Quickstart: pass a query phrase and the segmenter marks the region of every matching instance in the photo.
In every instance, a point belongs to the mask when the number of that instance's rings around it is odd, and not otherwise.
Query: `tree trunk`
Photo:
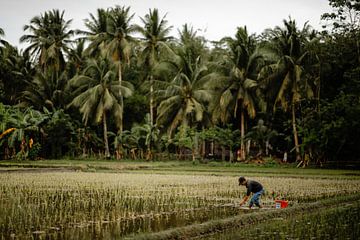
[[[153,77],[151,73],[150,78],[150,103],[149,107],[150,113],[150,125],[151,129],[153,128],[154,120],[153,103]],[[152,160],[152,148],[151,144],[152,138],[152,133],[150,136],[150,142],[147,149],[147,160]]]
[[[244,142],[245,132],[244,111],[242,107],[241,109],[241,148],[240,146],[241,150],[241,160],[244,161],[245,161],[246,157],[246,153],[245,146]]]
[[[150,109],[150,123],[152,127],[154,123],[154,113],[153,109],[154,105],[153,92],[154,91],[153,88],[153,77],[151,74],[150,79],[150,107],[149,105]]]
[[[120,117],[120,124],[119,131],[122,136],[123,128],[123,98],[121,90],[122,84],[122,71],[121,67],[122,69],[121,61],[119,61],[119,68],[118,72],[119,76],[119,88],[120,104],[121,108]]]
[[[232,163],[234,160],[233,151],[232,147],[230,147],[229,158],[230,163]]]
[[[196,150],[194,146],[192,148],[192,162],[195,163],[196,157],[195,158],[196,154]]]
[[[123,131],[123,109],[124,111],[123,96],[121,91],[122,83],[122,67],[120,59],[119,61],[119,67],[118,71],[119,77],[119,87],[120,105],[121,109],[120,114],[120,121],[119,132],[121,140],[120,141],[118,148],[119,154],[119,158],[121,159],[123,155],[122,135]]]
[[[103,126],[104,138],[105,152],[105,156],[106,158],[110,158],[109,145],[108,145],[107,128],[107,123],[106,112],[104,112],[103,115]]]
[[[223,145],[221,148],[221,157],[222,161],[225,161],[225,148]]]
[[[300,147],[299,146],[298,136],[296,124],[295,107],[295,103],[292,103],[292,123],[293,129],[294,139],[296,154],[296,161],[299,162],[301,161]]]

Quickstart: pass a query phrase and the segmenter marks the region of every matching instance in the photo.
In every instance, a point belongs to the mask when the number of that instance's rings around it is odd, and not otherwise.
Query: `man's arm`
[[[242,200],[240,203],[240,207],[241,206],[245,203],[246,203],[247,199],[248,201],[249,196],[246,195]]]

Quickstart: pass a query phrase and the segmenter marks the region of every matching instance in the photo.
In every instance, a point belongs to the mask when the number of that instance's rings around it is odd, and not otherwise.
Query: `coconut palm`
[[[76,107],[78,107],[83,116],[84,123],[87,124],[89,120],[99,123],[102,121],[103,125],[105,150],[105,156],[110,157],[109,145],[108,144],[107,116],[110,112],[115,118],[115,122],[118,128],[121,128],[123,107],[120,100],[122,96],[128,97],[132,94],[133,88],[131,84],[124,81],[120,84],[117,80],[117,66],[112,63],[108,58],[100,57],[97,59],[90,59],[87,61],[87,65],[82,74],[75,77],[69,81],[69,87],[75,88],[74,95],[76,96],[70,104]]]
[[[146,78],[149,82],[149,103],[150,117],[149,115],[151,129],[155,127],[154,122],[154,99],[153,95],[154,89],[154,69],[156,65],[160,59],[160,54],[162,49],[168,49],[167,43],[171,38],[168,34],[170,33],[171,27],[167,27],[167,21],[165,20],[166,14],[164,17],[160,18],[159,14],[157,9],[149,10],[149,14],[146,14],[144,18],[141,18],[144,27],[137,25],[136,29],[141,35],[141,48],[142,46],[140,57],[141,64],[143,65],[146,70]],[[147,150],[148,151],[147,156],[152,156],[152,148],[151,144],[152,140],[150,138],[149,143]],[[152,137],[151,133],[149,136]]]
[[[1,45],[5,45],[6,41],[1,38],[5,35],[5,33],[4,31],[1,27],[0,29],[0,43]],[[1,46],[0,48],[0,54],[1,52]]]
[[[309,52],[307,51],[306,46],[309,40],[308,38],[310,27],[307,23],[304,25],[303,29],[299,30],[296,25],[296,22],[290,18],[289,21],[283,20],[285,28],[277,27],[272,30],[268,30],[272,40],[268,47],[277,55],[277,62],[269,66],[264,70],[270,70],[270,73],[265,71],[265,81],[263,81],[263,85],[268,101],[272,102],[275,110],[277,106],[279,106],[286,111],[291,110],[293,134],[297,161],[301,162],[301,156],[296,121],[296,108],[300,101],[305,98],[310,98],[314,95],[311,86],[310,79],[303,74]]]
[[[146,160],[152,160],[153,156],[152,149],[152,145],[158,140],[159,136],[159,131],[156,125],[152,125],[150,121],[150,116],[148,113],[145,117],[145,123],[141,124],[136,124],[132,127],[132,131],[139,133],[140,135],[144,140],[144,141],[146,148]]]
[[[6,46],[10,44],[1,37],[5,36],[5,33],[3,29],[1,27],[0,29],[0,54],[2,54],[2,47],[1,45]]]
[[[49,68],[48,70],[44,71],[38,71],[34,77],[32,81],[27,82],[27,87],[23,92],[21,98],[22,101],[20,105],[23,107],[27,107],[32,106],[39,110],[46,106],[49,109],[60,109],[65,107],[66,103],[66,94],[65,89],[67,82],[67,76],[65,71],[59,74]]]
[[[234,38],[227,37],[221,40],[225,42],[228,49],[228,53],[225,59],[219,63],[220,69],[220,75],[216,81],[207,83],[209,87],[221,90],[215,109],[213,117],[215,120],[220,119],[224,124],[232,116],[236,118],[238,113],[240,113],[241,149],[241,160],[245,160],[246,154],[244,141],[245,135],[245,112],[252,118],[254,118],[256,114],[255,90],[258,84],[257,81],[257,73],[260,66],[259,61],[262,57],[261,53],[256,47],[256,42],[253,36],[249,35],[246,27],[239,27]]]
[[[38,60],[38,62],[42,69],[46,69],[48,66],[52,66],[57,71],[63,70],[65,66],[65,53],[68,53],[69,45],[72,41],[71,38],[74,34],[74,31],[69,29],[72,20],[65,21],[64,16],[64,11],[61,12],[54,9],[31,19],[30,24],[24,26],[24,31],[28,31],[32,34],[23,35],[20,39],[20,42],[26,42],[31,44],[24,50],[28,52]]]
[[[121,87],[122,83],[122,73],[123,65],[129,63],[132,48],[132,44],[135,40],[131,35],[135,30],[135,26],[130,23],[134,15],[130,15],[130,7],[124,8],[126,7],[115,6],[117,7],[109,9],[108,21],[106,39],[106,49],[107,55],[113,59],[116,62],[118,71],[118,80]],[[121,119],[119,131],[121,136],[121,134],[123,127],[122,121],[123,117],[123,107],[121,110],[119,118]],[[121,92],[119,92],[120,98],[120,105],[123,106],[123,97]]]
[[[85,41],[84,39],[80,39],[76,41],[76,45],[74,47],[70,49],[68,56],[67,69],[66,69],[68,73],[69,74],[73,76],[76,74],[78,74],[84,67],[85,61],[86,63],[85,47]]]
[[[210,91],[204,88],[204,84],[207,80],[208,74],[208,70],[202,61],[200,57],[198,57],[196,62],[192,63],[190,61],[183,49],[179,49],[176,58],[169,62],[162,64],[167,65],[166,69],[173,73],[172,80],[165,85],[167,85],[164,89],[155,91],[155,95],[158,96],[159,104],[157,111],[158,114],[156,124],[160,127],[166,128],[170,139],[173,132],[180,124],[192,126],[196,122],[202,121],[204,116],[206,104],[210,101],[212,96]]]
[[[97,15],[90,14],[90,19],[85,19],[85,25],[88,30],[84,31],[78,30],[77,33],[85,36],[80,39],[84,39],[90,42],[86,50],[86,52],[89,56],[94,57],[98,55],[99,55],[100,51],[105,49],[105,43],[108,25],[108,19],[109,11],[101,8],[97,10]]]
[[[22,92],[26,87],[26,82],[31,80],[33,78],[35,71],[33,64],[28,54],[24,53],[23,54],[19,53],[17,49],[10,44],[6,43],[2,49],[2,55],[0,52],[0,86],[2,94],[1,95],[1,101],[6,104],[14,105],[19,103]]]
[[[160,58],[160,53],[162,48],[168,48],[166,42],[173,38],[167,35],[170,33],[172,27],[167,27],[167,21],[165,20],[166,14],[164,17],[160,18],[159,14],[156,8],[152,10],[150,9],[148,14],[145,15],[145,18],[140,18],[144,26],[136,26],[136,30],[143,36],[139,39],[142,40],[142,44],[143,48],[140,57],[143,64],[146,68],[148,72],[148,76],[147,77],[150,82],[150,107],[149,105],[150,113],[150,124],[153,125],[154,123],[154,115],[153,110],[154,106],[153,97],[153,73],[155,65],[157,64]]]

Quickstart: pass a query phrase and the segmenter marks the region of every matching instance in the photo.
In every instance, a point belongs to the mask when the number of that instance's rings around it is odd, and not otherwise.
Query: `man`
[[[239,179],[239,185],[241,185],[246,186],[247,190],[247,193],[240,203],[240,206],[242,206],[248,199],[251,193],[253,193],[253,195],[251,199],[249,204],[249,208],[253,208],[252,207],[254,204],[260,208],[261,208],[261,206],[259,202],[259,198],[264,192],[263,186],[258,182],[251,180],[246,180],[244,176],[243,178],[242,175]]]

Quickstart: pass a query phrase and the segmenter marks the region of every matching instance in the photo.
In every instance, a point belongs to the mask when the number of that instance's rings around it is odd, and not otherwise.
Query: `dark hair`
[[[239,183],[242,183],[246,181],[245,177],[241,176],[240,178],[239,176]]]

